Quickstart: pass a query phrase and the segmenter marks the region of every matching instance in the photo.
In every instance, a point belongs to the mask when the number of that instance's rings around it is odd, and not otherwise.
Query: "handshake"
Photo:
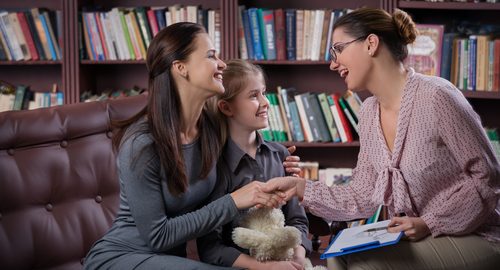
[[[231,193],[231,195],[238,209],[246,209],[255,206],[259,208],[263,207],[276,208],[281,206],[293,197],[298,196],[301,201],[304,193],[306,179],[292,176],[288,176],[286,177],[278,177],[270,179],[268,182],[264,182],[254,181]]]

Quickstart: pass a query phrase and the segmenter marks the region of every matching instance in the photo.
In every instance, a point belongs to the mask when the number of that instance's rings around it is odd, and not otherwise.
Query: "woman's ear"
[[[233,113],[229,103],[227,101],[223,100],[219,100],[217,103],[217,105],[219,109],[225,116],[229,117],[233,116]]]
[[[379,48],[380,41],[378,36],[374,34],[369,34],[366,40],[367,44],[367,50],[369,55],[372,56],[376,55],[377,52]]]
[[[187,69],[186,65],[182,62],[178,60],[175,60],[172,64],[172,71],[179,76],[180,76],[187,79],[188,75]]]

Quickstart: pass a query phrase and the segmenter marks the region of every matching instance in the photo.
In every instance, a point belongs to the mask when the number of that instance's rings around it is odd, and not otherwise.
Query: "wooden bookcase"
[[[80,94],[87,90],[99,92],[109,89],[130,88],[134,87],[147,88],[147,71],[144,61],[100,61],[80,60],[79,51],[79,13],[85,8],[98,8],[109,9],[113,7],[165,6],[176,4],[191,5],[202,5],[202,8],[221,9],[221,58],[226,59],[238,58],[237,22],[238,6],[265,8],[330,9],[348,8],[352,9],[364,6],[379,7],[391,11],[395,8],[400,8],[410,13],[417,23],[432,23],[445,24],[448,28],[458,20],[467,20],[500,25],[500,4],[476,3],[433,3],[420,1],[372,0],[333,1],[329,0],[276,0],[272,1],[260,0],[144,0],[30,0],[16,1],[0,0],[0,8],[6,11],[43,7],[53,10],[61,10],[63,15],[62,48],[63,56],[61,61],[24,61],[14,62],[4,61],[0,62],[0,79],[16,84],[30,85],[33,90],[48,91],[53,83],[57,83],[64,94],[66,104],[79,102]],[[300,91],[343,92],[346,87],[338,74],[329,70],[329,63],[325,61],[254,61],[262,65],[268,77],[268,89],[273,90],[277,86],[294,87]],[[321,166],[354,167],[359,149],[359,142],[345,143],[292,143],[298,146],[298,154],[305,160],[318,160]],[[485,126],[500,127],[500,92],[478,92],[466,91],[465,94],[481,117]]]
[[[493,4],[489,3],[479,3],[439,2],[403,1],[396,1],[395,6],[409,13],[417,23],[437,24],[441,24],[445,25],[445,32],[450,31],[462,21],[467,21],[473,24],[485,24],[500,25],[500,3]],[[500,92],[476,91],[470,91],[464,90],[463,92],[475,110],[480,115],[483,126],[500,128]]]

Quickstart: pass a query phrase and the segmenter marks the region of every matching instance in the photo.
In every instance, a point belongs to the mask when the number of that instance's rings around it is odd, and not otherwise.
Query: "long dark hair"
[[[414,42],[418,33],[416,26],[411,17],[404,11],[396,9],[392,15],[382,9],[372,8],[359,8],[339,18],[333,26],[333,30],[342,27],[344,32],[356,38],[365,37],[371,34],[376,34],[379,38],[388,48],[394,59],[400,61],[404,61],[409,53],[406,45]]]
[[[183,22],[171,25],[160,31],[151,42],[147,54],[147,66],[149,75],[148,86],[148,102],[146,107],[139,113],[127,120],[117,123],[119,130],[113,138],[113,146],[117,150],[129,125],[146,116],[147,122],[147,129],[139,129],[133,132],[142,133],[150,133],[153,139],[153,148],[159,157],[162,168],[165,172],[167,179],[167,186],[172,194],[179,195],[185,192],[188,186],[187,174],[182,152],[182,146],[180,137],[181,109],[181,103],[178,90],[170,71],[174,60],[185,61],[195,49],[194,41],[197,35],[206,32],[202,26],[194,23]],[[219,131],[204,108],[197,124],[200,135],[199,139],[201,144],[202,162],[202,167],[199,178],[206,178],[219,155],[220,151]]]

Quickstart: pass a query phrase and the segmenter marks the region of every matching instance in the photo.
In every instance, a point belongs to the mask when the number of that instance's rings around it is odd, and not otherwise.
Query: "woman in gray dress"
[[[204,108],[207,99],[223,92],[222,72],[226,65],[217,55],[211,40],[203,27],[192,23],[178,23],[165,28],[157,34],[148,48],[147,63],[149,74],[148,104],[141,112],[130,119],[118,124],[120,128],[114,139],[114,146],[119,150],[117,159],[120,188],[120,208],[112,227],[103,238],[96,242],[86,257],[84,269],[216,269],[220,268],[186,258],[186,241],[206,234],[233,219],[240,209],[245,209],[255,205],[277,207],[282,201],[279,196],[260,192],[261,182],[253,182],[208,204],[206,200],[216,185],[216,174],[215,165],[221,149],[219,132]]]

